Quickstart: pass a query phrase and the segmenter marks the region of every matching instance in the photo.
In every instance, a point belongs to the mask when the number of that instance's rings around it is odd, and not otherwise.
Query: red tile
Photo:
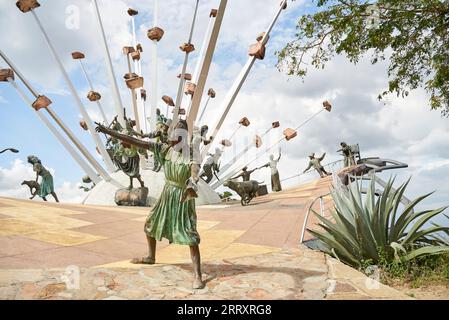
[[[54,249],[60,247],[60,246],[53,244],[39,241],[19,236],[5,236],[0,238],[0,257],[19,255],[32,252],[37,252],[50,249]]]

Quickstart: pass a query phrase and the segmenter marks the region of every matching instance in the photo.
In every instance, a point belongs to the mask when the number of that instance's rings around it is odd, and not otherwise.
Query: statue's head
[[[221,155],[222,153],[221,149],[220,148],[216,148],[215,150],[215,154],[217,155]]]
[[[248,170],[248,167],[246,166],[241,170],[245,172]]]
[[[314,159],[315,158],[315,154],[313,153],[309,155],[310,160],[311,159]]]
[[[209,129],[207,125],[203,125],[201,128],[200,134],[202,135],[200,136],[205,136],[208,132]]]
[[[30,155],[29,157],[28,155],[27,161],[28,159],[28,163],[33,164],[33,165],[37,163],[41,163],[41,161],[36,156],[32,155]]]
[[[341,144],[341,147],[345,147],[348,145],[344,142],[341,142],[340,146]]]
[[[158,107],[156,110],[156,114],[158,117],[161,113],[161,111]]]
[[[270,159],[272,162],[275,158],[274,155],[270,155]]]

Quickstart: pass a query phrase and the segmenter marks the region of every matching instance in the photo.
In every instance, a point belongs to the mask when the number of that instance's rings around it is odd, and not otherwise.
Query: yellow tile
[[[55,244],[65,246],[71,246],[83,244],[105,239],[108,238],[78,232],[70,230],[45,230],[45,231],[27,234],[26,233],[25,237],[41,241]]]
[[[17,235],[21,235],[33,232],[44,231],[47,227],[44,225],[23,221],[15,219],[3,219],[0,223],[0,236]]]
[[[30,222],[46,226],[48,230],[55,229],[69,229],[82,227],[92,225],[92,223],[87,221],[61,216],[50,214],[41,214],[30,217],[24,218],[16,218],[19,220]]]

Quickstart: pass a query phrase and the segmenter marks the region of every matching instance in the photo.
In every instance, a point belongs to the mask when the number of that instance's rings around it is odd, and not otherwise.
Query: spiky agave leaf
[[[447,251],[449,241],[445,242],[437,234],[443,232],[449,234],[449,228],[436,225],[430,228],[422,229],[425,223],[434,217],[442,213],[446,208],[424,211],[415,213],[414,208],[422,201],[431,195],[431,193],[419,197],[403,207],[401,201],[409,184],[410,178],[397,189],[393,188],[394,179],[390,179],[386,185],[383,193],[376,196],[375,183],[371,183],[367,191],[367,198],[363,200],[360,181],[356,181],[346,190],[332,190],[331,194],[333,198],[335,207],[332,213],[332,219],[326,219],[314,213],[320,221],[320,226],[324,231],[307,230],[323,243],[326,252],[350,265],[360,267],[364,261],[371,260],[375,263],[379,262],[379,252],[386,254],[386,258],[390,261],[401,256],[410,259],[430,254],[437,254]]]

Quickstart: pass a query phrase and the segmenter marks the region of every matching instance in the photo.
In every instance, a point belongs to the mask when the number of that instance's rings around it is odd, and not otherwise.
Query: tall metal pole
[[[229,91],[227,95],[222,104],[224,111],[222,115],[215,125],[212,135],[214,141],[223,124],[238,94],[254,64],[257,57],[250,56],[247,61],[241,72],[236,79],[233,85]],[[260,42],[264,45],[266,43],[270,34],[282,11],[287,4],[287,0],[284,0],[280,5],[280,7],[271,23],[270,24]],[[213,143],[211,143],[203,148],[202,155],[202,159],[208,152]]]
[[[202,123],[202,120],[203,118],[208,105],[211,98],[210,95],[207,99],[202,111],[200,117],[198,119],[197,123]]]
[[[95,91],[91,80],[90,79],[83,63],[81,59],[78,59],[79,62],[84,75],[86,80],[87,81],[91,91]],[[96,102],[102,116],[103,120],[106,125],[108,124],[108,121],[106,115],[102,106],[99,100],[96,101]]]
[[[225,12],[227,4],[227,0],[221,0],[210,39],[209,43],[201,69],[198,76],[199,76],[197,85],[193,96],[192,105],[191,109],[188,115],[189,136],[192,136],[193,128],[193,124],[195,123],[203,95],[214,53]]]
[[[158,107],[158,99],[159,95],[158,90],[158,40],[153,40],[152,48],[152,52],[151,71],[152,71],[151,78],[151,86],[150,109],[150,131],[156,130],[156,121],[157,123],[156,115],[156,111]],[[153,27],[157,27],[158,25],[159,0],[154,0],[153,21]],[[166,116],[168,119],[168,110]]]
[[[70,129],[56,114],[50,107],[44,108],[54,120],[57,124],[65,133],[77,148],[100,175],[104,179],[109,182],[111,179],[109,175],[90,153],[87,149],[76,137],[74,133]],[[36,99],[39,95],[35,89],[23,75],[7,56],[0,50],[0,55],[4,60],[21,80],[23,83],[33,95]]]
[[[102,37],[103,47],[107,64],[110,81],[112,88],[114,101],[115,103],[116,112],[118,116],[118,120],[122,127],[126,126],[124,116],[123,105],[120,94],[116,78],[109,49],[107,42],[103,25],[97,1],[96,0],[92,0],[92,4],[94,8],[94,11]]]
[[[81,100],[62,63],[43,26],[34,10],[31,10],[31,12],[42,33],[47,44],[50,50],[54,57],[66,83],[69,88],[83,118],[87,125],[91,135],[104,161],[109,172],[113,173],[116,169],[112,162],[112,161],[103,144],[103,143],[98,134],[95,130],[95,127],[90,117],[84,107]]]
[[[40,111],[35,111],[40,120],[43,122],[56,138],[63,146],[82,169],[86,174],[93,182],[97,184],[101,181],[100,177],[92,169],[79,155],[44,115]],[[22,98],[26,104],[32,107],[33,102],[29,99],[20,87],[10,78],[7,78],[8,82],[13,86]]]
[[[137,100],[138,98],[136,93],[136,89],[131,89],[131,94],[133,109],[134,117],[136,122],[136,126],[137,132],[141,132],[140,119],[139,113],[138,111]],[[130,54],[127,54],[127,60],[129,72],[130,74],[133,72],[131,64],[131,61]]]
[[[192,80],[194,84],[198,84],[198,82],[200,74],[200,70],[204,60],[207,45],[209,40],[211,36],[212,24],[213,19],[215,19],[216,15],[211,14],[210,17],[206,31],[197,63],[193,74],[193,78]],[[187,112],[187,114],[189,114],[192,106],[193,99],[192,99],[189,105]]]
[[[185,78],[186,71],[189,59],[190,52],[188,50],[185,54],[184,62],[183,65],[177,94],[172,124],[171,124],[169,131],[171,133],[179,119],[179,112],[183,97],[184,93],[183,93]],[[196,4],[193,19],[191,26],[188,42],[188,44],[191,44],[194,28],[195,26],[198,9],[199,4],[199,0],[196,0]]]

